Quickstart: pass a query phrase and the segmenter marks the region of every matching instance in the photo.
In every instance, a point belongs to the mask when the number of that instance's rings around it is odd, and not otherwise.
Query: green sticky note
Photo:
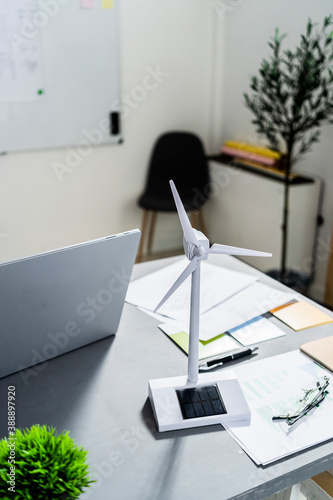
[[[227,335],[222,334],[207,341],[199,341],[199,360],[219,355],[239,348],[238,343],[234,339]],[[161,324],[160,327],[186,354],[188,354],[189,346],[189,336],[186,332],[168,333]]]

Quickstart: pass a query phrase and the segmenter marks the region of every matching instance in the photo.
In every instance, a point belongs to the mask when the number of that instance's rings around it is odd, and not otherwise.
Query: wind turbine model
[[[241,420],[249,420],[250,412],[238,381],[231,370],[218,373],[199,374],[199,326],[200,282],[200,265],[202,260],[206,260],[209,254],[215,254],[269,257],[273,254],[218,244],[209,245],[209,239],[201,232],[192,227],[173,181],[171,179],[170,184],[184,234],[183,243],[185,253],[190,262],[182,273],[155,309],[155,313],[186,279],[192,274],[191,293],[189,339],[188,364],[188,377],[175,377],[149,381],[149,396],[157,422],[159,431],[171,430]]]

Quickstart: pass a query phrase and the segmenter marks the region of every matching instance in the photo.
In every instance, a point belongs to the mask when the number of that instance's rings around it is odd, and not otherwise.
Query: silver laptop
[[[119,323],[140,237],[140,231],[136,230],[122,233],[18,260],[0,264],[0,377],[20,371],[24,379],[28,379],[29,369],[39,363],[46,363],[49,359],[116,333]],[[41,370],[44,365],[38,365],[34,370]]]

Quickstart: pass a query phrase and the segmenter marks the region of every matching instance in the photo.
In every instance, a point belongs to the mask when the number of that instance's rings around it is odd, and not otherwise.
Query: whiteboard
[[[118,143],[122,141],[119,119],[120,114],[118,6],[117,0],[23,0],[1,0],[0,23],[0,104],[0,151],[4,152],[91,144]],[[111,7],[103,9],[103,3]]]

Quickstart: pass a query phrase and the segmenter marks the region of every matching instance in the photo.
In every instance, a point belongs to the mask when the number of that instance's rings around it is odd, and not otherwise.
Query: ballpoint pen
[[[226,357],[212,359],[208,361],[204,362],[199,362],[199,370],[205,371],[213,369],[219,366],[221,366],[230,361],[238,359],[252,354],[259,349],[257,348],[259,347],[253,347],[255,348],[250,348],[243,351],[237,352],[236,353],[225,356]]]

